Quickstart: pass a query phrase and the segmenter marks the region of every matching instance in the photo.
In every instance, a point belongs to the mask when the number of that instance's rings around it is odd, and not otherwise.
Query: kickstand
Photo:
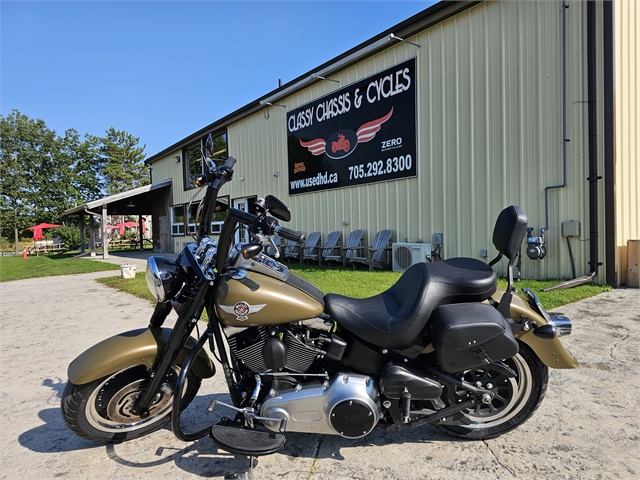
[[[242,474],[236,474],[224,476],[225,480],[252,480],[252,472],[254,464],[257,465],[257,461],[256,457],[250,456],[249,459],[250,462],[249,471]]]

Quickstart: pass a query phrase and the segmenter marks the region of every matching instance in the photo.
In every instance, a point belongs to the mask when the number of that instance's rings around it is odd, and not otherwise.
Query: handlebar
[[[300,244],[304,242],[305,238],[304,233],[296,231],[285,227],[277,226],[275,229],[275,233],[279,235],[282,238],[293,241]]]

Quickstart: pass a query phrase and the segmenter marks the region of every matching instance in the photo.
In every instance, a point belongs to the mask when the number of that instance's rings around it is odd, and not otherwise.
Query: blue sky
[[[150,156],[276,88],[280,79],[286,83],[432,5],[436,1],[225,1],[172,2],[168,1],[16,1],[0,0],[1,62],[1,114],[6,115],[15,109],[32,118],[40,118],[60,134],[70,127],[82,134],[102,135],[111,126],[137,136],[146,147],[145,153]]]

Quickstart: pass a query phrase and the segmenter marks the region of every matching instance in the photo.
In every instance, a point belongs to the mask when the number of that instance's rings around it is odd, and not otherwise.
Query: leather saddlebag
[[[434,312],[432,337],[438,363],[443,370],[450,373],[454,373],[485,366],[491,363],[512,357],[518,353],[518,344],[513,335],[509,324],[495,308],[487,304],[473,303],[464,303],[441,306]]]

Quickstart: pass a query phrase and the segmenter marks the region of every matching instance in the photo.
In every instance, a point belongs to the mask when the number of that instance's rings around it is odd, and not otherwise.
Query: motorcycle
[[[125,332],[98,343],[71,362],[61,404],[63,419],[74,433],[92,441],[113,443],[131,440],[161,429],[169,420],[175,437],[188,442],[207,436],[223,451],[251,457],[278,452],[284,445],[288,431],[335,435],[357,440],[376,428],[394,431],[429,424],[452,436],[468,439],[490,439],[511,431],[530,418],[545,396],[550,368],[576,368],[577,361],[563,346],[559,338],[571,333],[572,323],[565,315],[547,312],[532,291],[523,288],[521,297],[513,287],[513,267],[527,227],[527,216],[519,206],[506,207],[498,216],[492,239],[499,255],[489,264],[473,258],[455,258],[410,266],[392,287],[371,298],[357,299],[323,292],[278,261],[278,251],[272,236],[302,242],[303,234],[279,225],[292,219],[287,205],[271,195],[254,203],[255,214],[229,208],[217,243],[209,236],[219,189],[233,178],[234,158],[217,167],[211,159],[213,150],[210,136],[202,148],[207,173],[194,177],[195,184],[207,191],[199,207],[196,243],[188,244],[175,261],[161,256],[149,257],[145,279],[157,302],[148,327]],[[217,370],[205,346],[218,358],[231,398],[231,405],[213,400],[207,410],[225,408],[231,417],[192,433],[182,430],[180,414],[195,397],[202,381],[215,375]],[[508,261],[508,288],[498,289],[492,266],[504,256]],[[205,310],[208,318],[205,330],[197,339],[191,335]],[[248,242],[233,244],[236,228],[248,229]],[[178,313],[174,328],[162,327],[172,308]],[[271,258],[261,250],[269,243],[276,252]]]

